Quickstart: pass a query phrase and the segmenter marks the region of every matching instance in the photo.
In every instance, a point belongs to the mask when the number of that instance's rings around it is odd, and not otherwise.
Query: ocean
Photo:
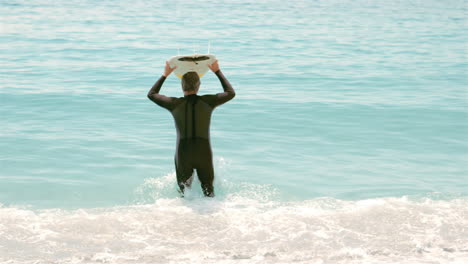
[[[468,263],[468,6],[466,0],[389,0],[281,1],[277,0],[187,1],[7,0],[0,3],[0,263],[42,264],[61,263],[315,263]],[[148,100],[146,94],[162,73],[165,61],[175,55],[208,53],[217,55],[221,69],[236,91],[236,98],[214,110],[211,127],[215,172],[215,198],[204,198],[197,178],[184,199],[179,197],[175,178],[174,159],[176,133],[171,114]],[[212,94],[223,91],[215,75],[209,72],[201,80],[200,94]],[[171,74],[160,91],[163,95],[182,97],[179,78]]]

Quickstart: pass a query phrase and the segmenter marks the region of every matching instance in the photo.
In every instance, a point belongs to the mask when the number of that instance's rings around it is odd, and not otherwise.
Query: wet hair
[[[200,84],[200,79],[197,73],[195,72],[188,72],[184,74],[181,80],[182,83],[182,87],[183,91],[198,91]]]

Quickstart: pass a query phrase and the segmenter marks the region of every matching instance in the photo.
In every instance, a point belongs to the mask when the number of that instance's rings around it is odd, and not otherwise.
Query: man
[[[177,181],[180,191],[183,197],[185,187],[191,187],[193,170],[196,169],[204,195],[208,197],[214,197],[214,191],[213,186],[214,174],[210,141],[209,131],[211,115],[214,108],[230,100],[235,96],[235,92],[229,82],[224,76],[220,69],[217,61],[208,66],[212,72],[214,72],[219,79],[223,88],[224,92],[212,95],[197,96],[200,84],[200,80],[197,72],[189,72],[183,75],[181,82],[184,97],[179,98],[173,97],[168,97],[158,93],[159,92],[165,80],[172,72],[175,68],[171,68],[166,60],[164,73],[148,92],[148,98],[160,106],[170,111],[174,119],[177,132],[177,144],[175,156],[175,162]]]

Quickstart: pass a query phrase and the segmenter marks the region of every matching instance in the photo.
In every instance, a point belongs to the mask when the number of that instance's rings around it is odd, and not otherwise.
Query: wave
[[[225,178],[222,165],[216,164],[217,174],[216,180],[214,182],[215,196],[222,199],[229,197],[248,197],[256,200],[263,201],[278,200],[281,192],[269,184],[261,184],[263,185],[243,182],[233,182]],[[143,184],[138,187],[135,191],[135,203],[140,204],[152,203],[161,198],[174,198],[181,197],[177,191],[178,187],[176,183],[176,176],[174,171],[162,177],[149,178],[145,179]],[[200,186],[201,185],[196,175],[194,175],[191,186],[192,187],[185,190],[184,197],[187,201],[204,197],[203,193]],[[223,158],[219,160],[223,163]]]
[[[0,207],[0,263],[225,263],[335,263],[468,263],[468,197],[449,200],[413,199],[406,197],[392,197],[354,201],[347,201],[330,198],[319,198],[310,200],[283,202],[268,198],[264,195],[250,197],[240,193],[221,195],[211,200],[194,194],[187,198],[156,198],[152,203],[117,207],[73,210],[55,209],[39,210],[15,207]]]

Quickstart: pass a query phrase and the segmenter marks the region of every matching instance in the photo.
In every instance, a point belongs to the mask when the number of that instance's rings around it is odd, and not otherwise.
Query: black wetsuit
[[[190,186],[190,180],[195,168],[203,189],[205,196],[214,196],[213,186],[214,174],[210,141],[210,126],[211,114],[215,107],[224,103],[232,99],[235,95],[235,91],[219,69],[215,74],[217,75],[225,92],[212,95],[207,95],[199,96],[195,94],[189,95],[180,98],[170,97],[158,94],[166,78],[163,76],[155,83],[148,93],[148,98],[160,106],[170,111],[174,119],[177,132],[177,144],[175,158],[177,181],[181,191],[183,193],[185,185]]]

